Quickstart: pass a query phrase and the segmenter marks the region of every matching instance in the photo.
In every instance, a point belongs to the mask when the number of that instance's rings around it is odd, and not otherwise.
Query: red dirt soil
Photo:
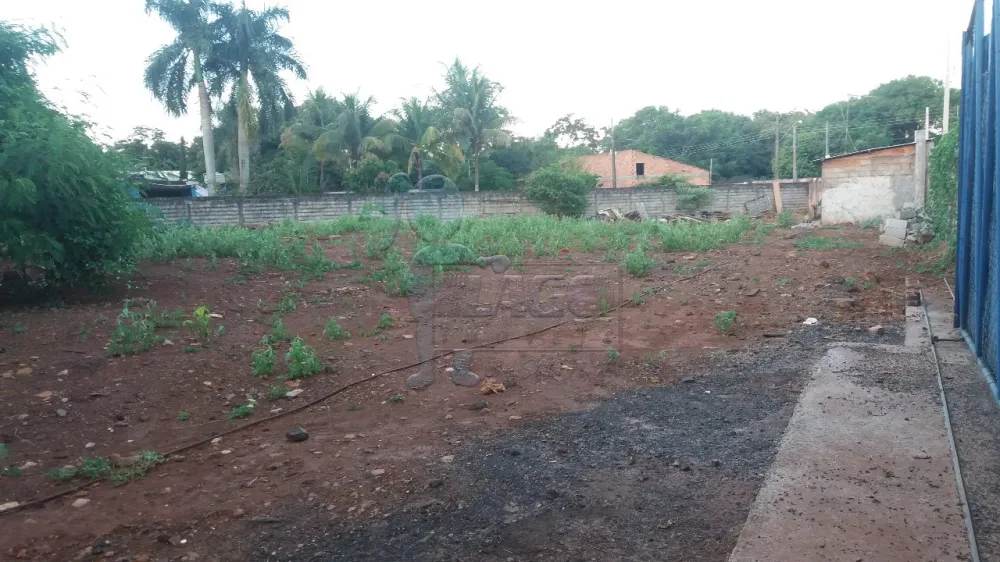
[[[454,386],[448,379],[449,357],[436,360],[437,382],[426,390],[409,391],[404,380],[414,369],[388,375],[358,386],[306,410],[187,451],[127,485],[96,484],[38,507],[1,514],[0,552],[5,559],[71,559],[110,532],[127,538],[113,546],[116,560],[172,558],[189,551],[213,553],[204,537],[238,519],[268,514],[269,506],[296,500],[325,506],[333,520],[356,519],[384,513],[402,502],[422,472],[416,457],[446,451],[463,435],[497,431],[529,419],[587,407],[601,397],[626,388],[672,382],[633,367],[643,361],[664,362],[677,380],[707,354],[755,346],[779,337],[805,318],[862,326],[902,323],[905,275],[934,286],[938,279],[914,271],[935,256],[920,251],[894,252],[877,245],[877,231],[847,227],[839,230],[774,230],[760,249],[738,244],[702,254],[656,254],[657,268],[645,279],[626,278],[591,256],[560,255],[544,266],[524,265],[525,273],[571,269],[573,274],[600,271],[625,283],[617,291],[626,298],[646,287],[663,291],[635,305],[586,322],[572,322],[529,339],[516,340],[475,355],[470,370],[513,387],[501,394],[485,396],[477,389]],[[42,474],[86,456],[128,455],[142,450],[167,451],[271,414],[291,409],[345,384],[416,361],[415,324],[407,298],[391,298],[376,284],[357,283],[358,271],[340,270],[296,289],[297,273],[265,272],[238,286],[236,262],[222,259],[213,271],[204,260],[193,260],[189,270],[179,262],[143,264],[144,286],[127,292],[130,298],[157,302],[161,310],[192,310],[201,304],[222,315],[225,334],[197,353],[182,348],[199,343],[184,329],[157,332],[174,342],[131,357],[107,357],[104,350],[123,299],[49,309],[28,308],[3,311],[0,338],[0,438],[11,454],[0,466],[28,466],[19,477],[0,477],[0,502],[27,502],[71,486],[43,479]],[[285,326],[315,348],[329,371],[300,382],[301,396],[270,402],[267,393],[282,380],[254,378],[249,356],[270,329],[271,318],[285,292],[296,295],[296,309],[284,315]],[[469,346],[541,328],[559,319],[515,316],[516,302],[503,304],[500,314],[481,318],[437,317],[438,344]],[[864,242],[854,249],[800,250],[792,243],[810,235]],[[713,321],[716,312],[735,310],[739,322],[730,335],[719,334]],[[329,341],[322,331],[331,316],[352,333],[350,341]],[[250,419],[227,421],[227,413],[252,397],[260,404]],[[391,314],[396,324],[381,338],[360,333],[373,328],[383,313]],[[298,425],[308,429],[311,437],[301,444],[285,441],[284,432]],[[616,348],[623,356],[613,361],[602,351],[570,351],[575,344],[584,349]],[[277,346],[280,375],[287,342]],[[489,406],[476,411],[467,406],[485,399]],[[79,498],[91,500],[80,508],[70,505]],[[28,330],[12,335],[15,323]],[[680,279],[708,269],[693,280]]]

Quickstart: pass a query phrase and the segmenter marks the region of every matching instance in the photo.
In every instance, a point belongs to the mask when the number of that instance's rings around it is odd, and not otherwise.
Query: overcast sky
[[[972,0],[620,0],[597,2],[586,0],[508,0],[504,2],[453,0],[332,2],[320,0],[284,0],[292,18],[282,31],[293,40],[309,73],[309,80],[291,82],[297,101],[319,86],[333,93],[358,91],[377,98],[379,112],[392,108],[405,96],[427,97],[440,82],[444,64],[457,56],[470,65],[480,65],[487,75],[506,87],[501,100],[519,119],[515,133],[536,136],[561,116],[571,112],[599,126],[628,116],[646,105],[664,105],[687,114],[710,108],[748,114],[763,107],[771,110],[818,109],[849,94],[861,94],[886,81],[909,74],[945,77],[947,45],[951,43],[952,83],[958,82],[960,37],[972,10]],[[69,46],[36,70],[43,89],[53,101],[96,122],[104,133],[119,139],[137,125],[162,128],[170,139],[198,134],[197,104],[184,118],[169,118],[141,84],[145,57],[173,38],[172,29],[154,16],[144,14],[144,0],[0,0],[0,18],[20,23],[52,25],[61,32]],[[252,9],[277,4],[273,1],[246,0]]]

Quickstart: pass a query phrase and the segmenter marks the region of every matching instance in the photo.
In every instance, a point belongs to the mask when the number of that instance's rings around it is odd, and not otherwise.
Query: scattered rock
[[[384,469],[375,469],[371,471],[371,475],[376,476],[380,476],[385,474],[386,470]]]
[[[285,397],[288,398],[292,398],[296,397],[300,395],[304,392],[304,389],[298,388],[286,392]]]
[[[857,300],[853,298],[836,298],[831,301],[837,308],[842,309],[847,309],[855,307],[857,304]]]
[[[84,498],[77,498],[71,505],[75,508],[80,508],[86,505],[90,502],[90,499]]]
[[[428,488],[434,489],[442,487],[444,484],[444,480],[442,479],[433,479],[428,482]]]
[[[681,465],[680,461],[679,460],[675,460],[672,464],[673,467],[680,467]]]
[[[38,463],[31,461],[27,461],[18,468],[23,471],[36,467],[37,465],[38,467]]]
[[[556,490],[552,489],[550,489],[545,492],[545,497],[550,500],[554,500],[559,498],[561,494]]]
[[[885,333],[885,329],[884,327],[880,325],[869,327],[868,330],[871,334],[881,335]]]
[[[28,375],[32,373],[32,368],[28,367],[26,367],[19,369],[15,374],[19,376]]]
[[[304,428],[296,427],[286,433],[286,437],[289,441],[294,442],[301,442],[307,440],[309,436],[308,432]]]
[[[351,440],[355,439],[357,436],[356,434],[350,433],[344,435],[344,439]]]
[[[9,379],[14,377],[14,372],[13,370],[9,370],[2,373],[0,373],[0,378],[5,378]]]
[[[162,343],[165,346],[173,346],[175,345],[173,341],[169,339],[164,339]]]
[[[713,459],[712,461],[712,465],[713,467],[717,467],[721,466],[721,460],[717,459]]]
[[[64,409],[57,409],[56,412],[59,417],[64,417],[67,415],[67,411]]]
[[[219,444],[222,440],[222,438],[220,437],[215,437],[217,438],[213,438],[210,443],[214,445]]]
[[[485,401],[477,401],[469,405],[469,409],[472,410],[481,410],[487,407],[488,403]]]
[[[447,420],[452,420],[454,416],[451,414],[447,414],[444,419]]]
[[[509,418],[510,421],[517,421],[522,419],[521,416],[513,415],[509,416]]]
[[[454,455],[448,455],[441,457],[441,459],[440,459],[442,463],[451,463],[454,461],[455,457]]]
[[[802,324],[807,325],[814,325],[818,324],[818,320],[815,318],[809,317],[811,318],[805,318],[802,322]]]
[[[930,457],[932,456],[925,452],[919,452],[921,453],[914,454],[913,457],[915,459],[922,460],[926,460],[932,458]]]
[[[16,418],[20,421],[28,420],[29,416],[28,414],[19,414]]]
[[[822,260],[821,262],[820,260],[819,266],[823,268],[828,268],[830,267],[830,263],[828,261],[824,260]]]
[[[50,399],[52,397],[53,393],[52,391],[44,391],[36,395],[36,397],[46,400]]]
[[[751,297],[755,296],[760,292],[760,288],[753,288],[751,289],[745,293],[746,296]]]
[[[688,383],[688,384],[697,382],[695,381],[697,380],[693,377],[689,376],[682,379],[682,383]]]
[[[2,512],[16,508],[19,504],[19,503],[15,501],[10,501],[12,502],[8,502],[0,504],[0,512]]]

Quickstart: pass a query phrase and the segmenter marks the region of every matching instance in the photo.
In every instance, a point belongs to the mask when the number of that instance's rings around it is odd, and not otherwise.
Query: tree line
[[[796,127],[798,174],[803,177],[819,175],[818,161],[827,153],[827,129],[831,155],[911,141],[913,131],[923,126],[924,107],[934,108],[932,126],[940,127],[943,85],[933,78],[910,76],[883,84],[867,94],[831,104],[816,112],[774,112],[762,110],[749,116],[711,109],[686,116],[664,106],[646,106],[616,126],[613,136],[608,128],[596,128],[570,114],[562,117],[538,137],[514,137],[508,128],[517,120],[498,99],[504,87],[458,59],[446,68],[441,87],[426,99],[411,96],[383,115],[374,114],[375,98],[357,93],[333,95],[319,87],[298,104],[294,102],[284,78],[289,73],[303,80],[308,75],[291,41],[280,33],[280,25],[289,20],[289,12],[281,7],[259,11],[208,0],[146,0],[147,11],[158,15],[176,30],[176,39],[150,55],[144,77],[147,87],[172,115],[186,114],[189,93],[196,91],[204,134],[185,147],[185,160],[195,178],[213,180],[216,168],[235,180],[227,188],[244,193],[311,193],[342,190],[366,192],[388,189],[392,175],[403,174],[406,181],[392,184],[399,189],[412,187],[427,175],[444,176],[461,189],[511,190],[520,187],[531,173],[571,156],[610,150],[613,138],[617,149],[634,149],[712,170],[716,181],[771,178],[776,163],[782,177],[792,176],[791,128]],[[145,135],[146,154],[139,155],[138,162],[159,165],[180,161],[178,144],[168,162],[165,150],[172,147],[153,131],[140,129],[116,146],[131,158],[144,151],[134,140]],[[953,89],[953,111],[957,116],[958,94]],[[774,137],[779,134],[778,160],[774,156]]]

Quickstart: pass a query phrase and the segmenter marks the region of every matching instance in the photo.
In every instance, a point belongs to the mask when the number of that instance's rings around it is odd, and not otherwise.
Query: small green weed
[[[288,389],[282,386],[273,386],[270,391],[269,396],[268,395],[270,401],[276,401],[285,398],[288,392]]]
[[[155,323],[148,313],[141,314],[129,309],[130,301],[126,301],[121,312],[116,321],[107,350],[108,354],[112,356],[123,356],[134,355],[152,348],[157,339],[155,332]]]
[[[81,321],[78,325],[77,330],[75,334],[78,340],[82,343],[86,343],[92,333],[92,329]]]
[[[77,475],[78,469],[73,466],[65,466],[43,473],[43,477],[49,480],[60,482],[68,481],[74,479]]]
[[[26,333],[28,329],[27,325],[17,322],[12,326],[12,331],[14,335],[18,335]]]
[[[837,237],[807,237],[794,243],[793,246],[797,248],[812,250],[841,249],[846,249],[861,247],[861,242],[844,240]]]
[[[285,315],[297,309],[296,300],[294,294],[287,293],[280,299],[277,311],[280,315]]]
[[[640,305],[644,304],[644,300],[643,295],[641,292],[633,292],[632,297],[631,299],[634,304]]]
[[[679,298],[678,303],[680,306],[687,306],[689,303],[690,302],[686,299],[680,299]]]
[[[178,413],[177,421],[184,422],[190,420],[191,416],[192,415],[188,412],[186,411],[182,411]]]
[[[611,303],[607,289],[602,287],[599,292],[596,305],[600,316],[606,316],[611,308]]]
[[[88,479],[103,479],[108,477],[112,472],[112,463],[106,458],[100,457],[81,458],[81,464],[77,471],[77,475],[82,476]]]
[[[192,332],[196,334],[203,343],[207,343],[211,334],[211,325],[212,321],[211,312],[206,306],[198,306],[193,312],[190,318],[184,320],[182,325]]]
[[[272,345],[284,341],[291,341],[294,336],[289,332],[280,318],[274,321],[271,333],[262,338],[261,344],[265,345]]]
[[[862,288],[867,291],[867,290],[874,288],[874,282],[870,281],[867,281],[863,283]]]
[[[791,211],[783,211],[777,215],[776,224],[781,228],[790,228],[796,224],[795,217]]]
[[[570,346],[569,347],[569,351],[573,353],[579,352],[580,348],[579,345],[572,345]]]
[[[610,362],[616,360],[620,357],[620,352],[616,349],[610,346],[606,351],[606,356]]]
[[[859,222],[859,229],[879,229],[883,222],[882,216],[878,216],[871,219],[863,220]]]
[[[380,317],[375,327],[369,331],[363,331],[361,335],[368,337],[381,335],[383,331],[390,329],[394,327],[394,320],[390,313],[383,313]]]
[[[857,284],[856,280],[852,278],[846,278],[843,283],[843,285],[846,289],[850,289],[854,288]]]
[[[271,345],[261,350],[256,350],[252,353],[253,375],[259,377],[266,377],[273,374],[276,360],[276,355]]]
[[[727,334],[737,324],[737,315],[735,311],[724,311],[716,314],[714,318],[714,322],[717,329],[720,334]]]
[[[227,419],[231,420],[248,418],[252,414],[256,406],[255,402],[252,401],[233,408],[227,415]]]
[[[786,278],[777,278],[777,283],[780,287],[784,287],[788,285],[792,282],[792,279]]]
[[[332,316],[324,328],[324,333],[328,339],[335,340],[348,340],[351,336],[349,331],[339,325],[335,317]]]
[[[182,351],[186,353],[199,353],[206,350],[203,346],[186,345],[182,347]]]
[[[165,457],[153,451],[144,451],[139,454],[139,458],[135,463],[128,467],[119,468],[112,473],[110,479],[114,486],[118,486],[145,476],[153,467],[166,461]]]
[[[622,264],[627,274],[632,277],[640,278],[649,276],[655,264],[654,260],[646,254],[646,245],[641,242],[635,250],[627,254]]]
[[[386,400],[390,403],[395,404],[403,403],[405,401],[405,397],[402,395],[394,395],[390,397]]]
[[[311,376],[321,371],[323,368],[322,364],[317,357],[315,350],[309,346],[300,338],[296,337],[292,342],[291,346],[285,356],[285,362],[288,368],[288,373],[287,378],[292,380],[304,378]]]

